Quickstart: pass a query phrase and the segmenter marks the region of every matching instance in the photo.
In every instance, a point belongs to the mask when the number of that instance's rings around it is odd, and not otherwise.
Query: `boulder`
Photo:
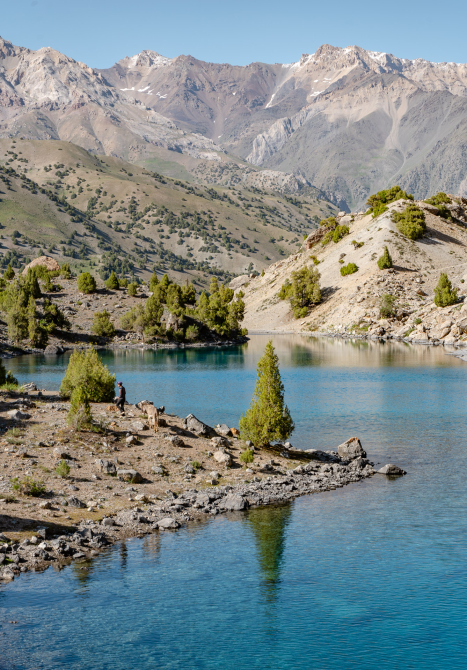
[[[137,431],[141,431],[148,430],[148,426],[142,421],[136,421],[132,423],[132,426],[133,430]]]
[[[402,468],[393,464],[387,464],[377,471],[378,474],[388,475],[389,476],[401,476],[407,474]]]
[[[184,428],[189,431],[193,432],[198,435],[208,437],[213,435],[214,431],[211,427],[197,419],[193,414],[189,414],[184,420]]]
[[[96,459],[96,463],[100,468],[101,472],[111,475],[115,475],[117,471],[116,465],[114,462],[103,459]]]
[[[167,438],[167,439],[174,447],[181,448],[185,447],[185,444],[181,437],[177,435],[172,435]]]
[[[128,446],[137,442],[137,438],[133,435],[129,435],[131,436],[126,437],[125,441]]]
[[[117,470],[117,475],[120,480],[132,483],[140,483],[143,481],[143,477],[136,470],[130,469],[126,470],[122,469]]]
[[[230,444],[226,437],[218,436],[216,437],[211,438],[211,441],[215,447],[219,448],[224,447],[222,448],[226,448],[230,447]]]
[[[222,500],[221,505],[225,510],[232,511],[240,511],[246,509],[249,505],[248,500],[239,495],[235,494],[230,494],[232,495],[228,495]]]
[[[67,500],[69,506],[79,508],[85,508],[86,506],[85,504],[76,497],[74,496],[70,496]]]
[[[32,417],[31,416],[31,415],[27,413],[21,411],[17,409],[15,409],[7,412],[8,417],[13,420],[15,421],[26,420]]]
[[[22,274],[24,277],[27,273],[28,269],[38,266],[42,266],[46,268],[46,270],[51,271],[55,271],[60,270],[60,266],[56,260],[50,257],[44,256],[40,256],[24,267]]]
[[[356,437],[352,437],[342,444],[338,446],[337,450],[340,457],[346,460],[352,460],[359,457],[366,458],[367,455],[362,446],[360,440]]]
[[[230,428],[225,424],[218,424],[216,427],[216,432],[220,435],[226,437],[232,436],[232,433]]]
[[[108,527],[110,527],[115,526],[115,522],[114,519],[108,517],[104,517],[101,522],[102,525]]]
[[[216,451],[213,455],[213,458],[219,463],[223,464],[227,466],[231,465],[232,461],[230,454],[224,452],[219,450],[220,451]]]
[[[154,474],[161,475],[163,476],[165,473],[165,471],[163,467],[159,465],[156,465],[151,468],[151,469]]]
[[[167,517],[162,519],[157,522],[157,527],[164,530],[172,529],[176,529],[180,527],[180,525],[176,519],[169,517]]]
[[[48,345],[47,345],[44,351],[44,354],[49,355],[57,355],[65,353],[65,349],[59,345],[50,344]]]

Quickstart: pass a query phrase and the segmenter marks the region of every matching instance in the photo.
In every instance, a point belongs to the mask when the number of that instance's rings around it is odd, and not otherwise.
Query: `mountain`
[[[268,169],[267,186],[275,190],[317,187],[342,210],[359,210],[369,194],[396,182],[419,198],[439,190],[467,194],[467,65],[400,59],[390,54],[367,51],[357,46],[342,48],[326,45],[290,64],[253,63],[245,67],[203,62],[189,55],[168,59],[151,50],[123,59],[108,69],[95,70],[48,48],[31,51],[0,39],[0,136],[68,140],[94,153],[114,156],[180,179],[209,183],[225,183],[231,179],[240,185]]]
[[[256,63],[243,67],[205,63],[187,55],[167,60],[151,51],[123,60],[101,74],[117,89],[152,108],[186,129],[198,132],[255,165],[302,175],[345,209],[360,208],[369,194],[394,183],[399,183],[419,197],[440,189],[467,194],[467,65],[451,63],[433,63],[420,59],[412,61],[383,53],[370,52],[355,46],[343,49],[323,44],[313,55],[304,54],[297,63],[268,65]]]
[[[11,260],[15,268],[46,251],[61,263],[67,261],[77,269],[89,269],[105,278],[113,268],[116,272],[147,278],[155,268],[159,274],[167,271],[179,281],[193,280],[201,286],[208,285],[210,275],[218,275],[224,280],[242,272],[263,269],[268,263],[292,253],[320,219],[336,210],[330,203],[315,196],[311,188],[308,197],[295,198],[264,191],[259,183],[249,189],[204,186],[171,179],[111,156],[97,156],[70,142],[46,140],[0,139],[0,227],[2,231],[0,247],[0,265],[4,268]]]

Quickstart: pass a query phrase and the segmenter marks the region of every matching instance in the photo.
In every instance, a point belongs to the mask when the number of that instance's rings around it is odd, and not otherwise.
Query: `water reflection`
[[[248,524],[254,534],[258,555],[258,560],[262,575],[262,592],[267,602],[272,603],[276,600],[280,585],[280,576],[283,563],[283,556],[286,538],[286,530],[291,514],[292,508],[291,504],[281,506],[253,509],[248,513]]]

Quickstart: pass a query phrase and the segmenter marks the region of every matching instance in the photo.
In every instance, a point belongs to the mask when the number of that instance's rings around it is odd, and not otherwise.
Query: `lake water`
[[[467,587],[467,451],[466,364],[438,348],[412,347],[402,343],[378,344],[275,335],[287,400],[297,427],[290,442],[299,447],[331,448],[357,434],[374,462],[401,464],[409,474],[392,482],[381,476],[331,492],[300,498],[289,505],[224,516],[179,531],[136,539],[114,546],[90,563],[72,565],[59,572],[28,574],[0,588],[0,670],[91,670],[284,669],[317,670],[456,669],[465,667]],[[256,365],[268,338],[255,335],[248,344],[236,349],[106,353],[105,361],[126,384],[130,401],[146,397],[182,416],[190,412],[209,423],[226,422],[234,426],[250,401],[256,377]],[[8,362],[21,381],[35,381],[45,388],[59,388],[65,359],[23,357]]]

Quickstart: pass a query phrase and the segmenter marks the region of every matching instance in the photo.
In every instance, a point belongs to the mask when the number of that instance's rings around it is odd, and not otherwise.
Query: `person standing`
[[[121,381],[120,380],[117,384],[119,392],[119,395],[115,403],[120,412],[121,416],[125,414],[124,406],[125,406],[126,395],[126,391]]]

